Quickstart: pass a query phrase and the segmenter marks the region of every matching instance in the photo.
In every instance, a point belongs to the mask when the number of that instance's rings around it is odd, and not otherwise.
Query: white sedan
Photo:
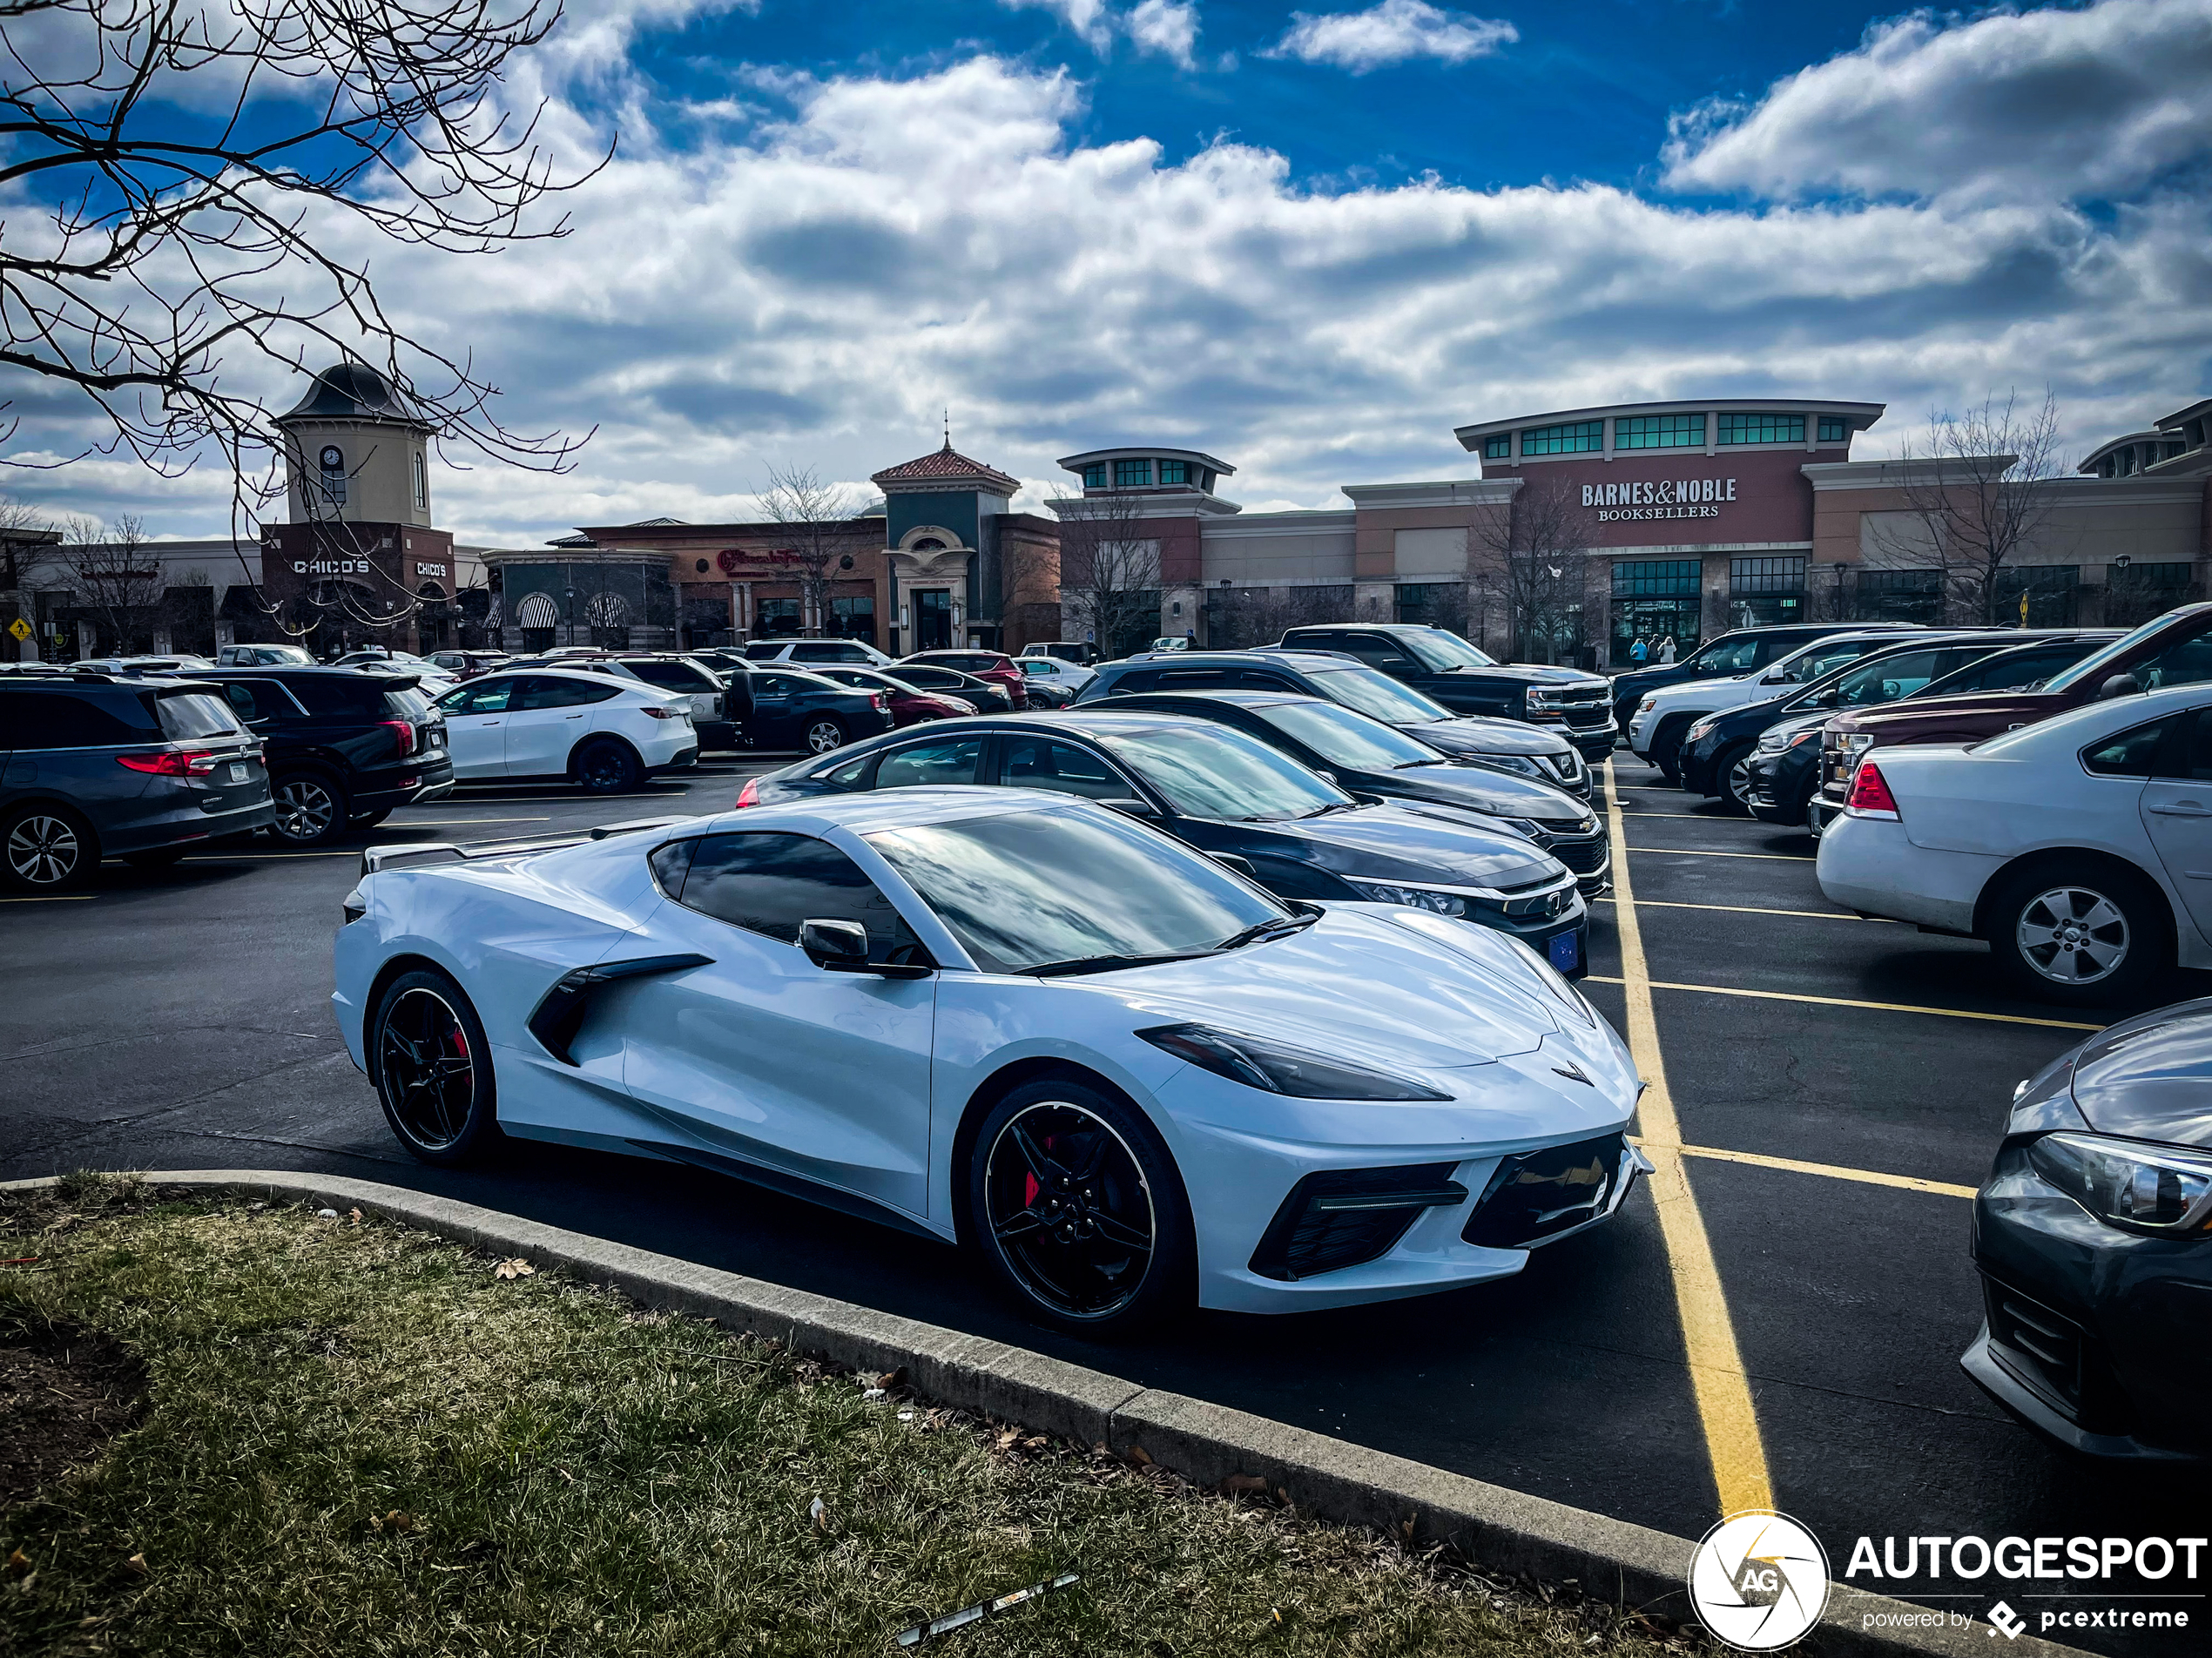
[[[1519,1273],[1534,1250],[1608,1218],[1646,1165],[1624,1138],[1640,1086],[1623,1043],[1579,993],[1516,940],[1411,907],[1285,900],[1156,830],[1090,801],[1024,790],[926,787],[634,826],[576,845],[372,849],[335,941],[335,1019],[403,1147],[430,1163],[459,1163],[502,1133],[716,1170],[928,1237],[969,1244],[1031,1316],[1076,1331],[1126,1328],[1183,1304],[1276,1312],[1418,1295]]]
[[[446,723],[448,749],[457,780],[536,778],[573,779],[592,792],[616,792],[637,787],[649,777],[696,764],[700,745],[687,697],[662,691],[628,676],[572,669],[532,668],[527,671],[493,671],[461,684],[435,700]]]
[[[1846,806],[1822,836],[1816,872],[1830,900],[1858,912],[1917,923],[1928,930],[1986,938],[2000,967],[2018,986],[2055,1000],[2092,1004],[2129,994],[2166,967],[2212,967],[2212,684],[2197,684],[2102,701],[1972,745],[1878,747],[1856,767]]]

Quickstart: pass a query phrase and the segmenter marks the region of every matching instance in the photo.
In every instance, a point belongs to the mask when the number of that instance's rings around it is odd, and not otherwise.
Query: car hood
[[[1574,751],[1567,739],[1546,729],[1521,722],[1473,716],[1401,727],[1410,735],[1447,753],[1514,754],[1534,756],[1556,756]]]
[[[1316,864],[1347,879],[1489,887],[1520,886],[1564,874],[1563,867],[1517,834],[1478,826],[1473,819],[1458,824],[1414,809],[1392,805],[1373,805],[1258,826],[1304,842]]]
[[[2141,1014],[2106,1028],[2076,1052],[2072,1088],[2075,1105],[2098,1133],[2212,1149],[2212,1000],[2196,1000]]]
[[[1877,731],[1885,740],[1920,729],[1948,729],[1961,718],[1971,719],[1979,726],[1993,720],[1987,732],[1993,735],[2010,725],[2033,723],[2074,705],[2070,698],[2057,694],[2015,692],[1978,693],[1925,699],[1909,699],[1881,709],[1841,712],[1835,716],[1838,730]]]
[[[1509,773],[1443,762],[1409,767],[1387,773],[1371,773],[1374,788],[1404,788],[1415,799],[1491,815],[1529,819],[1549,826],[1572,830],[1589,817],[1588,808],[1578,799],[1557,786]]]
[[[1441,677],[1466,677],[1548,686],[1568,685],[1609,684],[1604,677],[1584,671],[1555,665],[1525,664],[1498,664],[1481,667],[1462,666],[1446,671]]]
[[[1777,731],[1792,734],[1805,730],[1823,726],[1832,716],[1832,711],[1824,710],[1789,717],[1764,727],[1762,734]]]
[[[1198,960],[1114,974],[1081,981],[1117,994],[1150,1022],[1191,1020],[1333,1055],[1353,1055],[1393,1073],[1405,1065],[1444,1068],[1474,1065],[1535,1049],[1548,1036],[1584,1016],[1552,989],[1512,941],[1483,929],[1450,922],[1451,941],[1418,927],[1399,926],[1386,909],[1331,906],[1319,921],[1295,935]]]

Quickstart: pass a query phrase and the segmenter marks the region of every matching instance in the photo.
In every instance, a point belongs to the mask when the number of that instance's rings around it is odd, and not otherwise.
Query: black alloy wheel
[[[388,1124],[408,1151],[424,1162],[448,1165],[467,1162],[497,1136],[495,1090],[488,1039],[472,1006],[455,983],[442,973],[422,969],[402,975],[386,990],[372,1020],[368,1044],[372,1073]]]
[[[10,812],[0,825],[0,883],[16,890],[36,893],[62,890],[88,875],[98,860],[98,846],[89,827],[73,813],[52,805],[31,805]]]
[[[635,754],[625,745],[604,739],[589,744],[577,758],[576,777],[587,792],[604,794],[631,792],[642,785],[643,769]]]
[[[971,1169],[971,1229],[998,1275],[1035,1318],[1061,1329],[1095,1335],[1137,1329],[1187,1299],[1195,1252],[1180,1188],[1164,1147],[1141,1115],[1100,1089],[1074,1082],[1045,1081],[1016,1089],[990,1114],[979,1134]]]
[[[826,754],[844,745],[846,739],[842,723],[833,717],[816,717],[807,724],[804,736],[804,746],[810,754],[817,755]]]
[[[344,789],[334,779],[312,772],[300,772],[278,778],[272,792],[277,812],[270,828],[279,839],[289,845],[302,847],[316,846],[341,834],[347,826],[347,804]]]

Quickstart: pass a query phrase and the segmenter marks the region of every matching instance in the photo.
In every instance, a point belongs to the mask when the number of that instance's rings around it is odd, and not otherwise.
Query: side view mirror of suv
[[[2132,675],[2124,673],[2112,675],[2102,682],[2098,693],[2098,700],[2104,700],[2136,694],[2141,689]]]

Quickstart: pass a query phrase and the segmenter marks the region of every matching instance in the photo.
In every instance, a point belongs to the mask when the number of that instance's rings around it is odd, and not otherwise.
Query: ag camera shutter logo
[[[1693,1559],[1687,1587],[1703,1627],[1724,1644],[1743,1651],[1764,1653],[1778,1650],[1799,1640],[1820,1619],[1830,1591],[1826,1556],[1817,1539],[1793,1519],[1770,1511],[1748,1510],[1728,1516],[1700,1541]]]

